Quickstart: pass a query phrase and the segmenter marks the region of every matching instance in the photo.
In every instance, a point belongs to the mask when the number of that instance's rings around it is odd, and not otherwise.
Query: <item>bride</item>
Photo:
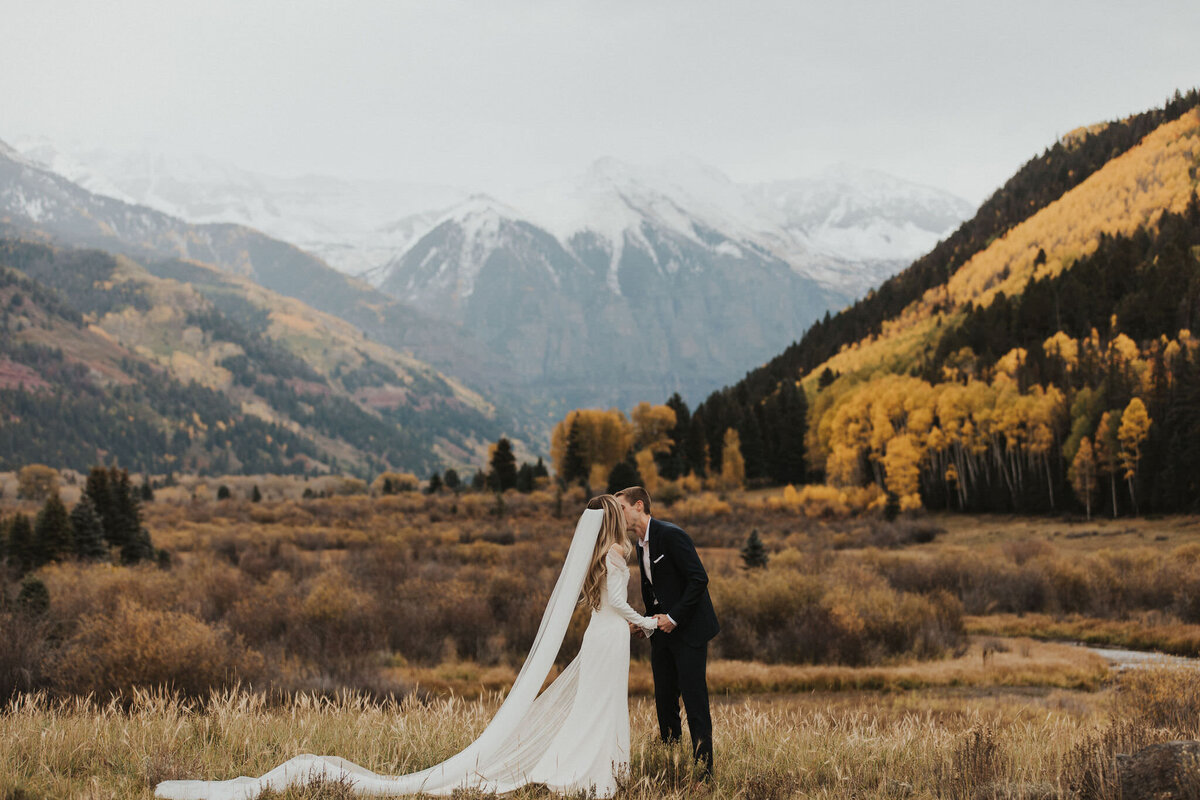
[[[593,793],[597,797],[611,797],[630,760],[630,735],[627,692],[630,632],[636,627],[649,636],[657,627],[657,618],[640,616],[627,602],[628,560],[633,548],[627,537],[622,506],[612,495],[602,495],[591,500],[579,519],[561,573],[549,600],[531,650],[509,694],[486,729],[460,753],[423,771],[397,776],[380,775],[336,756],[299,755],[258,778],[243,777],[225,781],[166,781],[156,786],[155,797],[176,799],[239,800],[255,797],[266,789],[278,790],[320,778],[347,782],[359,795],[450,794],[462,788],[502,793],[536,782],[563,793]],[[578,655],[539,696],[564,637],[573,609],[580,602],[593,610]]]

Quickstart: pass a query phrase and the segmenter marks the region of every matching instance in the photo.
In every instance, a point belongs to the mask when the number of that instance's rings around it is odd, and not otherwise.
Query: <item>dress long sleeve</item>
[[[611,549],[606,556],[607,575],[606,579],[610,605],[625,619],[649,633],[657,630],[657,620],[653,617],[646,617],[639,614],[628,602],[628,582],[629,572],[627,564]]]

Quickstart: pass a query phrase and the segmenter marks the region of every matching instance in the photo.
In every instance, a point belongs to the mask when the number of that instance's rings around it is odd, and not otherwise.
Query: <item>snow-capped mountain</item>
[[[968,204],[940,192],[879,175],[843,168],[807,181],[746,187],[701,162],[681,161],[655,167],[638,167],[602,158],[581,177],[516,193],[506,201],[476,195],[452,209],[403,255],[382,269],[380,287],[402,300],[461,325],[484,340],[503,344],[521,376],[558,383],[569,398],[582,397],[606,376],[620,376],[624,384],[610,387],[610,394],[630,401],[680,390],[693,398],[732,380],[797,339],[825,311],[841,307],[933,245],[971,210]],[[844,238],[857,248],[850,259],[838,250]]]
[[[43,138],[15,139],[14,146],[26,159],[43,166],[94,193],[153,208],[193,223],[232,223],[254,228],[307,250],[343,272],[359,276],[403,253],[419,236],[429,230],[441,211],[468,196],[455,188],[380,180],[372,181],[315,176],[280,178],[249,171],[202,155],[182,155],[143,150],[119,152],[78,145],[61,147]]]
[[[581,176],[495,198],[446,189],[316,178],[276,179],[206,159],[114,154],[78,149],[69,152],[28,140],[19,147],[26,162],[39,162],[100,192],[222,230],[214,221],[234,222],[264,230],[380,287],[403,303],[442,320],[504,354],[495,366],[543,398],[574,405],[628,403],[680,391],[692,399],[730,382],[792,342],[817,318],[850,302],[927,250],[971,212],[970,204],[941,191],[878,173],[844,167],[804,180],[752,185],[739,184],[709,165],[686,159],[656,166],[635,166],[610,158],[598,160]],[[311,302],[322,301],[297,273],[285,285]],[[243,266],[228,246],[227,268],[257,275],[269,261]]]
[[[463,326],[478,338],[501,346],[519,378],[546,387],[570,405],[628,404],[678,391],[694,400],[740,375],[798,337],[815,318],[844,301],[750,239],[717,231],[658,193],[646,192],[634,198],[628,186],[621,192],[597,190],[577,195],[578,211],[607,210],[598,228],[580,227],[572,214],[561,208],[555,232],[527,221],[526,212],[487,197],[476,197],[458,207],[390,267],[381,288],[404,301]]]

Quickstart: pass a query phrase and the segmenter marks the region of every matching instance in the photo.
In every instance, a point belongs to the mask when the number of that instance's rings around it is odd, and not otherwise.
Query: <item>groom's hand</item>
[[[658,614],[656,617],[659,629],[666,633],[672,632],[676,626],[666,614]]]
[[[635,638],[644,639],[646,638],[646,633],[642,628],[635,626],[632,622],[628,622],[630,632]]]

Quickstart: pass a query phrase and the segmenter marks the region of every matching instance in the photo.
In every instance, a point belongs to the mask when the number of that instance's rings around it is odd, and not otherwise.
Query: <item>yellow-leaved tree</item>
[[[670,434],[676,423],[676,413],[669,405],[653,405],[648,402],[641,402],[631,412],[633,431],[633,448],[637,451],[649,449],[653,454],[669,450],[673,443]]]
[[[1144,403],[1140,398],[1134,397],[1130,402],[1122,414],[1118,434],[1120,445],[1120,460],[1129,489],[1135,515],[1137,511],[1136,493],[1134,483],[1141,457],[1141,446],[1147,437],[1151,425],[1151,421]]]
[[[905,434],[892,438],[887,444],[886,453],[882,460],[886,476],[886,488],[898,497],[901,510],[907,510],[919,508],[921,504],[919,494],[919,472],[920,454],[911,436]]]
[[[1111,412],[1107,411],[1102,415],[1095,434],[1094,445],[1095,460],[1100,474],[1109,475],[1112,498],[1113,517],[1117,517],[1117,505],[1115,483],[1115,477],[1120,464],[1119,457],[1120,448],[1118,435],[1119,423],[1119,418]]]
[[[1088,520],[1090,520],[1091,503],[1097,488],[1097,464],[1090,438],[1085,436],[1080,442],[1079,446],[1068,472],[1068,477],[1077,496],[1084,501]]]
[[[741,449],[739,433],[733,428],[728,428],[724,434],[722,460],[722,469],[719,481],[722,489],[729,490],[742,488],[745,480],[745,464]]]
[[[559,476],[573,471],[581,476],[589,476],[593,486],[598,481],[602,484],[613,467],[626,456],[633,442],[635,432],[634,427],[621,411],[614,408],[609,410],[587,409],[571,410],[553,429],[551,444],[551,459]],[[573,436],[576,441],[577,452],[572,455],[580,459],[582,463],[571,465],[573,470],[567,470],[568,443]]]

